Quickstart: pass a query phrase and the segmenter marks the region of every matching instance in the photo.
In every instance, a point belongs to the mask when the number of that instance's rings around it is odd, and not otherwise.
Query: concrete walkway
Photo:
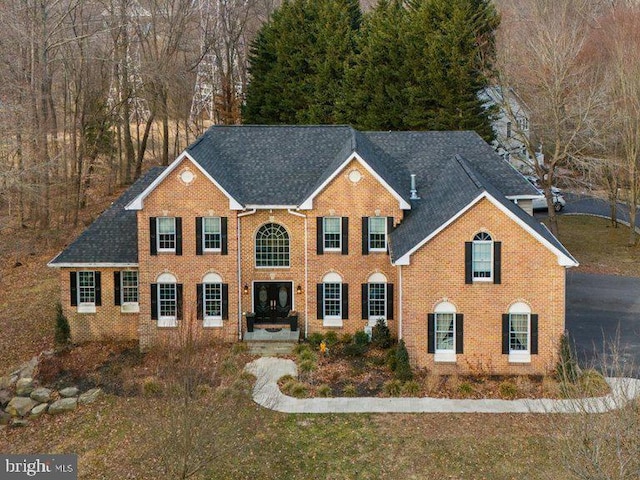
[[[299,399],[283,395],[277,384],[278,379],[285,375],[297,376],[297,367],[292,360],[269,357],[263,357],[247,364],[245,370],[257,377],[253,392],[253,400],[263,407],[286,413],[578,413],[583,412],[600,413],[616,409],[640,395],[640,380],[631,378],[606,378],[613,392],[605,397],[565,400],[541,399],[502,400],[490,399],[448,399],[423,397],[419,398],[384,398],[370,397],[348,398],[319,398]]]

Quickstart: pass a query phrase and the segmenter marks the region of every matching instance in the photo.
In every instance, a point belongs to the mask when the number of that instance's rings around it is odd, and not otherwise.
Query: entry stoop
[[[248,352],[253,355],[258,355],[263,357],[268,356],[287,355],[292,354],[294,347],[298,344],[300,332],[290,330],[289,326],[275,325],[273,327],[267,325],[259,327],[255,327],[253,332],[245,332],[244,339],[248,347]]]

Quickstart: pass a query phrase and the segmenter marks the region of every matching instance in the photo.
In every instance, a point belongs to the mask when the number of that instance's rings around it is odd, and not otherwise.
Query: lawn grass
[[[562,215],[558,217],[559,227],[558,237],[565,247],[573,254],[580,264],[577,270],[592,273],[610,274],[640,277],[640,245],[628,247],[629,228],[623,225],[614,228],[608,219],[583,215]]]

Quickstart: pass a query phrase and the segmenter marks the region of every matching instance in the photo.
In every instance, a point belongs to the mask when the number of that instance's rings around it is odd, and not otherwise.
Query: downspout
[[[402,272],[402,266],[398,265],[399,290],[398,301],[399,305],[398,314],[398,338],[400,341],[403,337],[403,295]]]
[[[238,214],[237,217],[237,279],[238,289],[237,287],[238,295],[238,338],[241,342],[242,338],[242,285],[241,279],[242,277],[241,256],[241,225],[240,218],[246,216],[256,213],[256,209],[252,209]]]
[[[308,334],[308,244],[308,219],[307,215],[297,212],[288,209],[288,212],[293,215],[299,217],[304,218],[304,250],[305,254],[304,277],[304,298],[305,308],[304,310],[305,314],[304,337],[307,338]]]

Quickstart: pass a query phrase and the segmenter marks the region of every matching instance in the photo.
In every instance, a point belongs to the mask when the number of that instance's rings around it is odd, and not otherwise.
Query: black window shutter
[[[473,284],[472,261],[472,242],[465,242],[465,284]]]
[[[456,344],[456,354],[461,354],[464,352],[463,345],[464,337],[463,326],[464,328],[463,314],[456,314],[456,326],[455,324],[456,332],[456,340],[455,338]]]
[[[157,228],[156,217],[150,217],[149,219],[150,251],[150,255],[157,255],[157,234],[156,236]]]
[[[320,284],[317,284],[317,319],[323,319],[324,315],[324,287],[322,283],[318,283]]]
[[[501,242],[494,242],[494,260],[493,283],[495,284],[501,284]]]
[[[228,255],[228,217],[221,217],[221,255]]]
[[[222,318],[223,320],[227,320],[229,316],[229,293],[228,284],[224,283],[222,285]]]
[[[114,304],[117,306],[121,305],[121,273],[118,271],[114,271]]]
[[[342,296],[341,300],[342,319],[348,319],[349,317],[349,313],[348,308],[349,304],[348,291],[348,284],[344,283],[342,285]]]
[[[151,284],[151,319],[156,320],[158,319],[158,284]]]
[[[78,304],[77,289],[77,272],[70,272],[70,302],[71,306],[77,306]]]
[[[202,217],[196,217],[196,229],[195,233],[196,243],[196,255],[203,255],[203,221]]]
[[[503,314],[502,317],[502,354],[509,354],[510,342],[509,334],[510,326],[509,324],[510,322],[509,314]]]
[[[368,255],[369,253],[369,246],[368,242],[369,232],[369,217],[362,217],[362,254],[364,255]]]
[[[394,286],[392,283],[388,283],[386,287],[386,295],[387,309],[386,316],[387,320],[394,320]]]
[[[386,249],[387,256],[390,252],[390,246],[389,248],[390,242],[390,238],[389,236],[393,230],[393,224],[394,218],[392,217],[387,217],[387,236],[386,240],[387,246],[387,251]]]
[[[203,304],[203,284],[196,284],[197,298],[197,319],[201,321],[204,317]]]
[[[428,335],[427,342],[427,349],[428,353],[435,353],[435,314],[428,314],[427,337]]]
[[[101,273],[97,271],[95,273],[94,271],[95,293],[95,305],[97,306],[101,306]]]
[[[323,226],[323,222],[324,218],[322,217],[318,217],[316,218],[317,226],[317,254],[321,256],[324,252],[324,243]]]
[[[538,314],[531,314],[530,320],[531,322],[531,337],[530,354],[538,354],[538,336],[539,338],[538,332],[539,328],[538,327]]]
[[[183,318],[183,284],[176,284],[176,316],[179,321]]]
[[[342,255],[348,255],[349,246],[348,242],[349,238],[348,227],[348,217],[342,217],[342,228],[341,237]]]
[[[362,319],[367,320],[368,320],[368,283],[363,283],[361,286],[361,293],[362,315]]]
[[[183,255],[182,254],[182,218],[180,217],[176,217],[175,220],[176,237],[175,248],[175,252],[177,256]]]

